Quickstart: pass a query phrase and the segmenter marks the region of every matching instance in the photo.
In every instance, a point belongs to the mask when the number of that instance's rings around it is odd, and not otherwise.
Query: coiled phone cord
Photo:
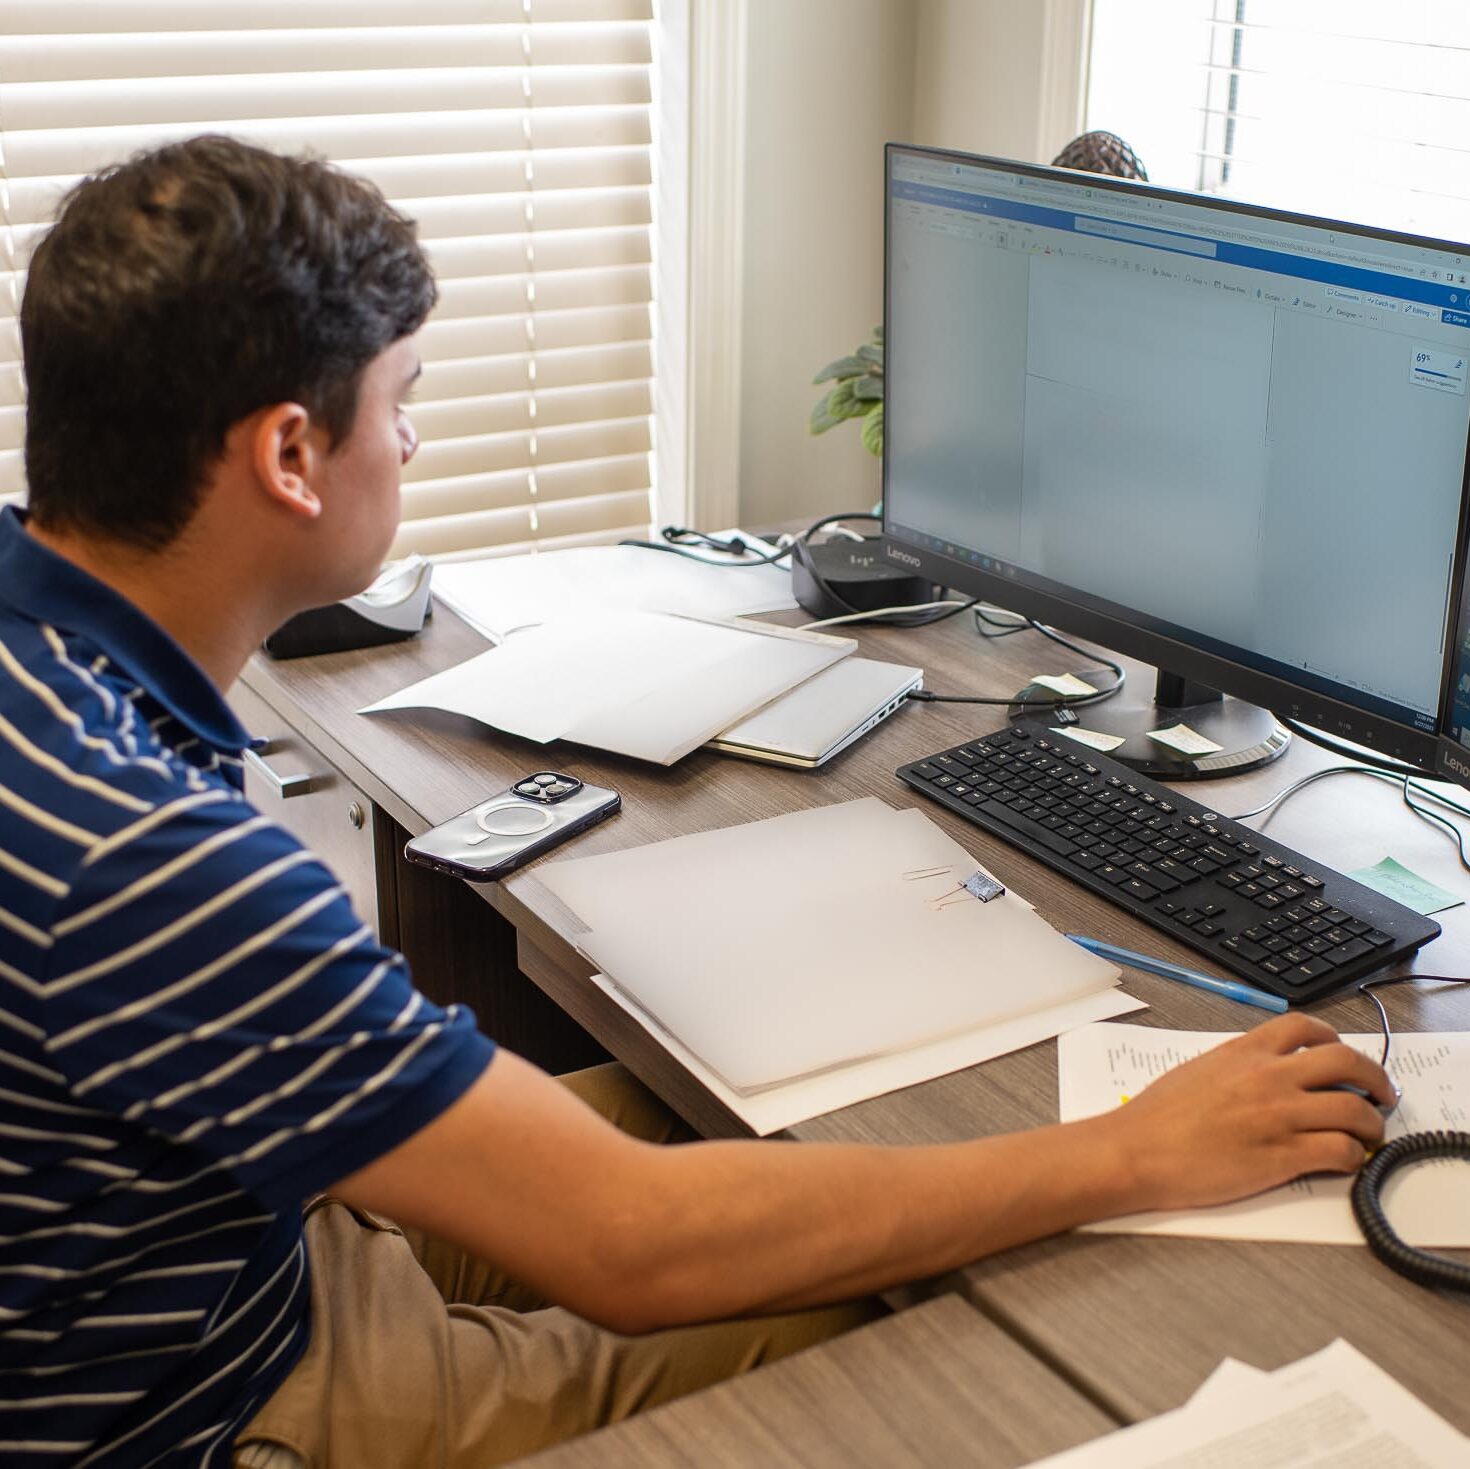
[[[1400,1137],[1379,1149],[1360,1170],[1352,1186],[1351,1199],[1354,1215],[1371,1251],[1383,1264],[1421,1286],[1470,1292],[1470,1265],[1406,1244],[1390,1224],[1381,1203],[1382,1191],[1389,1177],[1399,1168],[1418,1161],[1442,1158],[1470,1160],[1470,1133],[1454,1131],[1428,1131]]]

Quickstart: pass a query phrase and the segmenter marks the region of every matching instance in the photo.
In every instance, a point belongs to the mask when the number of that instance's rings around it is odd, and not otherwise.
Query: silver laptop
[[[904,703],[911,691],[922,686],[922,669],[849,656],[820,672],[708,742],[709,748],[750,759],[807,769],[818,767],[884,720]]]

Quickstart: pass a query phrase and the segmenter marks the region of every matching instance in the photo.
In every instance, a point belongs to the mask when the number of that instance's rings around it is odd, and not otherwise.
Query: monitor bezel
[[[882,530],[885,558],[931,581],[1099,643],[1124,656],[1176,673],[1311,727],[1428,771],[1443,770],[1452,675],[1465,592],[1467,546],[1470,542],[1470,424],[1460,490],[1460,510],[1434,728],[1419,729],[1184,642],[1079,601],[1011,579],[912,540],[892,520],[888,490],[893,423],[885,411]],[[1405,244],[1470,258],[1470,245],[1089,173],[940,148],[889,142],[884,157],[884,356],[891,350],[892,262],[892,190],[894,163],[900,157],[965,164],[1134,197],[1139,195],[1244,217],[1311,226],[1372,241]],[[884,371],[891,376],[895,365],[889,356]],[[1142,620],[1148,614],[1127,608]]]

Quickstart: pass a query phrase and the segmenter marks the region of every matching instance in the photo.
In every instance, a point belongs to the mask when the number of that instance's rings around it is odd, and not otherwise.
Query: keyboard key
[[[1121,885],[1119,890],[1141,901],[1150,901],[1160,895],[1157,889],[1145,883],[1134,878]]]
[[[1225,940],[1224,947],[1242,958],[1252,962],[1264,959],[1267,955],[1268,951],[1260,945],[1240,937],[1235,937]]]

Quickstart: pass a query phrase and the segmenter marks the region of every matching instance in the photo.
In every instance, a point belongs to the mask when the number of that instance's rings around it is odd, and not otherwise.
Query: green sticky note
[[[1358,882],[1422,914],[1428,915],[1463,904],[1466,898],[1442,888],[1420,876],[1390,857],[1385,857],[1379,864],[1347,874]]]

